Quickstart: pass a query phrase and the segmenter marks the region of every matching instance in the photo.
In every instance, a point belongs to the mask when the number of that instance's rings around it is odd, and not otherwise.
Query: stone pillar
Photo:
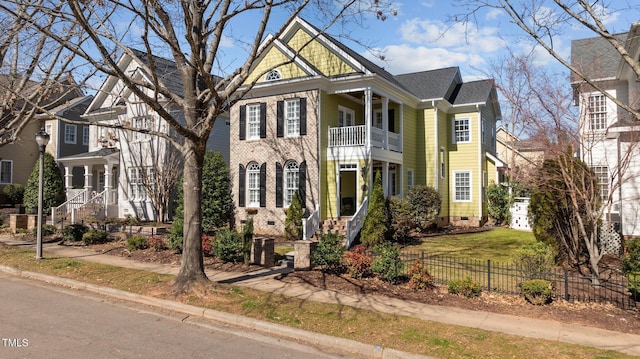
[[[294,270],[309,270],[313,267],[311,260],[311,254],[315,249],[317,245],[317,242],[306,240],[303,240],[294,242]]]
[[[9,217],[9,223],[10,229],[12,233],[16,233],[18,228],[19,229],[26,229],[27,227],[27,215],[25,214],[10,214]]]
[[[65,173],[64,177],[65,181],[65,188],[67,191],[73,188],[72,179],[73,178],[72,171],[73,168],[69,166],[66,166],[64,167]]]
[[[266,267],[272,267],[275,265],[275,261],[274,238],[258,237],[253,239],[251,250],[251,263],[260,265]]]

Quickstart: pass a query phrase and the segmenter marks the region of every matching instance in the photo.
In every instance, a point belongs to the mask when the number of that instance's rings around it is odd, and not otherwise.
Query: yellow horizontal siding
[[[301,56],[315,67],[324,75],[327,77],[357,72],[354,68],[344,61],[332,51],[313,38],[301,28],[287,43],[294,51],[298,51]]]
[[[276,47],[272,47],[254,69],[245,82],[246,85],[252,82],[257,78],[259,78],[258,83],[264,82],[264,76],[269,70],[276,69],[281,73],[281,78],[286,79],[301,77],[307,75],[297,64],[290,62],[291,60]]]

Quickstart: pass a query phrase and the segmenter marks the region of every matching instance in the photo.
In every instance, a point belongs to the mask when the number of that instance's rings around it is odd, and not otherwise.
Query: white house
[[[59,162],[65,166],[65,182],[68,202],[53,211],[53,220],[77,221],[83,216],[90,215],[98,217],[125,218],[129,216],[148,221],[163,220],[157,217],[149,191],[156,191],[163,175],[181,175],[181,159],[176,150],[166,138],[145,133],[153,130],[173,137],[172,128],[154,111],[126,87],[120,79],[110,76],[105,81],[83,115],[90,123],[88,152],[60,158]],[[119,59],[118,66],[133,79],[152,82],[152,76],[144,70],[147,66],[148,54],[132,49],[133,56],[125,54]],[[184,91],[174,62],[154,56],[154,67],[157,78],[174,93],[180,94]],[[208,148],[222,152],[224,159],[229,160],[229,120],[223,117],[217,120],[208,144]],[[179,122],[182,118],[180,109],[169,99],[159,95],[159,101]],[[84,167],[82,188],[73,188],[73,167]],[[141,131],[123,130],[121,126],[134,127]]]
[[[600,191],[607,209],[604,220],[612,225],[610,231],[616,231],[625,236],[640,236],[640,152],[638,146],[640,135],[640,123],[627,112],[603,94],[587,84],[576,76],[572,74],[572,83],[575,93],[576,104],[580,106],[580,131],[582,159],[590,166],[600,179]],[[572,41],[572,64],[613,97],[636,109],[640,103],[640,82],[635,74],[608,41],[600,37]],[[638,59],[640,55],[640,23],[633,23],[629,32],[613,35],[622,42],[632,58]]]

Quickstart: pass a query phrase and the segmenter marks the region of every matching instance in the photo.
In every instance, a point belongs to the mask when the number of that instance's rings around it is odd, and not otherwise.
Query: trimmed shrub
[[[174,233],[173,232],[173,231],[167,235],[168,244],[167,242],[167,244],[169,249],[174,250],[178,252],[182,252],[183,246],[183,239],[182,234],[178,235]]]
[[[72,224],[65,226],[62,230],[62,234],[63,240],[69,241],[76,242],[82,241],[84,234],[89,231],[89,227],[83,224]]]
[[[321,239],[316,248],[311,254],[311,259],[313,264],[321,267],[323,272],[338,272],[342,271],[342,259],[344,255],[345,249],[343,244],[345,240],[344,236],[334,233],[324,233],[320,235]]]
[[[166,250],[168,247],[166,242],[164,238],[155,236],[154,236],[147,238],[147,242],[150,248],[151,248],[158,252],[161,251]]]
[[[522,275],[530,279],[545,279],[552,271],[555,264],[556,252],[553,247],[542,242],[536,242],[525,246],[517,252],[517,256],[513,262],[522,273]]]
[[[387,207],[382,186],[382,181],[379,172],[376,172],[375,179],[369,201],[368,206],[368,211],[361,230],[361,243],[368,247],[372,247],[385,241],[388,230],[389,221]]]
[[[389,198],[389,211],[391,219],[391,239],[396,242],[403,243],[409,240],[411,231],[415,226],[409,204],[406,199],[393,196]]]
[[[437,223],[437,217],[441,208],[441,201],[440,194],[432,187],[424,185],[416,185],[410,189],[407,195],[408,205],[413,218],[413,221],[418,229],[425,232]]]
[[[622,269],[624,273],[640,272],[640,238],[635,238],[629,240],[625,242],[625,254],[623,257],[623,265]]]
[[[421,261],[416,259],[413,264],[408,273],[409,279],[408,283],[409,287],[413,290],[420,290],[431,289],[435,287],[433,278],[428,271],[422,264]]]
[[[47,224],[43,224],[42,227],[42,235],[45,236],[49,236],[54,234],[57,232],[57,228],[53,225]],[[37,228],[33,228],[32,232],[33,236],[37,236]]]
[[[286,209],[286,213],[284,235],[287,240],[301,240],[303,235],[302,221],[304,214],[304,210],[303,205],[300,200],[296,191],[293,195],[292,200],[290,206]]]
[[[347,251],[344,253],[342,261],[347,270],[347,273],[351,276],[349,277],[360,279],[371,275],[372,273],[371,266],[373,262],[373,258],[366,253],[366,247],[362,246],[357,246],[351,251]]]
[[[127,247],[130,252],[132,252],[136,250],[141,250],[149,248],[148,238],[142,235],[134,235],[127,240]]]
[[[388,242],[377,245],[374,249],[375,257],[371,267],[372,271],[378,275],[382,279],[393,284],[397,283],[402,273],[402,262],[400,258],[400,254],[399,247]]]
[[[108,232],[103,230],[95,229],[91,229],[82,235],[82,240],[86,246],[87,245],[100,244],[108,242]]]
[[[51,154],[45,152],[44,156],[43,191],[43,213],[50,213],[51,207],[55,207],[65,202],[66,198],[62,173],[58,165]],[[29,177],[24,191],[24,195],[23,199],[25,207],[31,210],[38,209],[39,171],[39,162],[37,160]]]
[[[202,248],[203,256],[213,256],[214,254],[214,247],[212,243],[211,237],[207,235],[202,235],[201,240],[201,244]]]
[[[9,184],[4,187],[3,192],[11,205],[14,205],[23,203],[24,192],[25,190],[24,186],[20,184]]]
[[[520,287],[526,300],[531,303],[535,305],[543,305],[552,302],[553,288],[552,283],[549,281],[541,279],[534,279],[520,283]]]
[[[243,260],[243,244],[241,235],[234,230],[224,229],[216,233],[215,244],[215,250],[216,256],[224,262],[239,262]]]
[[[481,292],[480,284],[472,279],[472,278],[468,276],[463,279],[451,280],[448,285],[448,292],[452,294],[460,295],[469,298],[480,296]]]
[[[511,222],[511,213],[510,208],[513,203],[513,199],[509,192],[509,188],[500,184],[493,182],[486,187],[486,193],[488,204],[487,208],[489,216],[495,220],[497,224],[507,224]]]

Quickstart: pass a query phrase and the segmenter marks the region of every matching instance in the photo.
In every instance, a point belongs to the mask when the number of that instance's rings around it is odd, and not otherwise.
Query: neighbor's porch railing
[[[307,240],[311,238],[319,228],[320,220],[320,207],[316,203],[316,208],[314,212],[307,218],[302,218],[303,234],[303,240]]]
[[[83,206],[89,199],[90,195],[89,191],[85,189],[78,192],[65,202],[59,206],[52,208],[51,221],[53,225],[60,223],[64,223],[64,221],[68,219],[67,216],[72,214],[74,210],[79,208]]]
[[[362,227],[363,223],[368,211],[368,197],[366,197],[353,216],[350,220],[346,222],[346,248],[350,248],[358,233]]]

